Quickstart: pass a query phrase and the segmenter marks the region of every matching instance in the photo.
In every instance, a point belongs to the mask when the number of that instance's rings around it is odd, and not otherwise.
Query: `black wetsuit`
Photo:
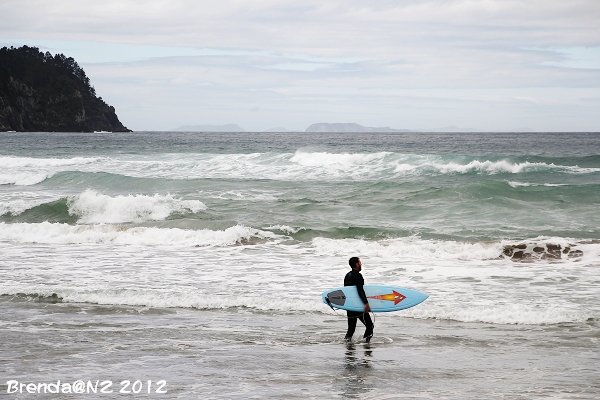
[[[369,313],[361,312],[347,311],[348,323],[348,330],[345,339],[350,340],[354,333],[358,319],[365,325],[366,329],[364,334],[364,338],[370,338],[373,334],[374,325],[370,317]],[[347,273],[344,279],[344,286],[356,286],[359,296],[365,305],[369,302],[363,288],[364,283],[364,279],[358,271],[353,269]]]

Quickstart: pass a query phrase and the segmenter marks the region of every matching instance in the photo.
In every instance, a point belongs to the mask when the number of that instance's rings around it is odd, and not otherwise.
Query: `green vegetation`
[[[123,132],[128,130],[119,120],[114,109],[98,97],[86,74],[73,58],[61,54],[53,55],[48,52],[44,53],[35,47],[24,46],[20,48],[0,48],[0,131],[48,131],[81,132],[104,131]]]

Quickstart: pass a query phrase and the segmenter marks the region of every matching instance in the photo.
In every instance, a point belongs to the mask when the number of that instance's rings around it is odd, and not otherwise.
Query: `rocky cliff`
[[[129,131],[119,120],[113,107],[105,103],[101,97],[97,97],[89,79],[73,58],[68,58],[61,54],[40,53],[39,48],[24,46],[20,48],[0,48],[0,131],[88,132],[99,131],[124,132]]]

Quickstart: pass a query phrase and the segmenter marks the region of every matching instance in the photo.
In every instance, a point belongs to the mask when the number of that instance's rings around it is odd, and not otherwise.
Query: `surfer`
[[[344,279],[344,286],[356,286],[360,298],[364,304],[364,312],[347,311],[348,325],[348,329],[345,338],[346,341],[350,341],[354,333],[358,319],[365,325],[366,329],[364,335],[365,342],[369,342],[373,334],[374,325],[369,314],[370,308],[367,297],[364,290],[364,278],[360,272],[362,268],[362,263],[358,257],[351,257],[349,260],[349,264],[352,269],[346,275]]]

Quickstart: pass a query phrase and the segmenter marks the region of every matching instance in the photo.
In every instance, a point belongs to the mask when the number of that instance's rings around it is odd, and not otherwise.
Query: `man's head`
[[[362,265],[362,264],[359,258],[357,257],[351,257],[349,260],[349,264],[351,268],[359,272],[361,271]]]

